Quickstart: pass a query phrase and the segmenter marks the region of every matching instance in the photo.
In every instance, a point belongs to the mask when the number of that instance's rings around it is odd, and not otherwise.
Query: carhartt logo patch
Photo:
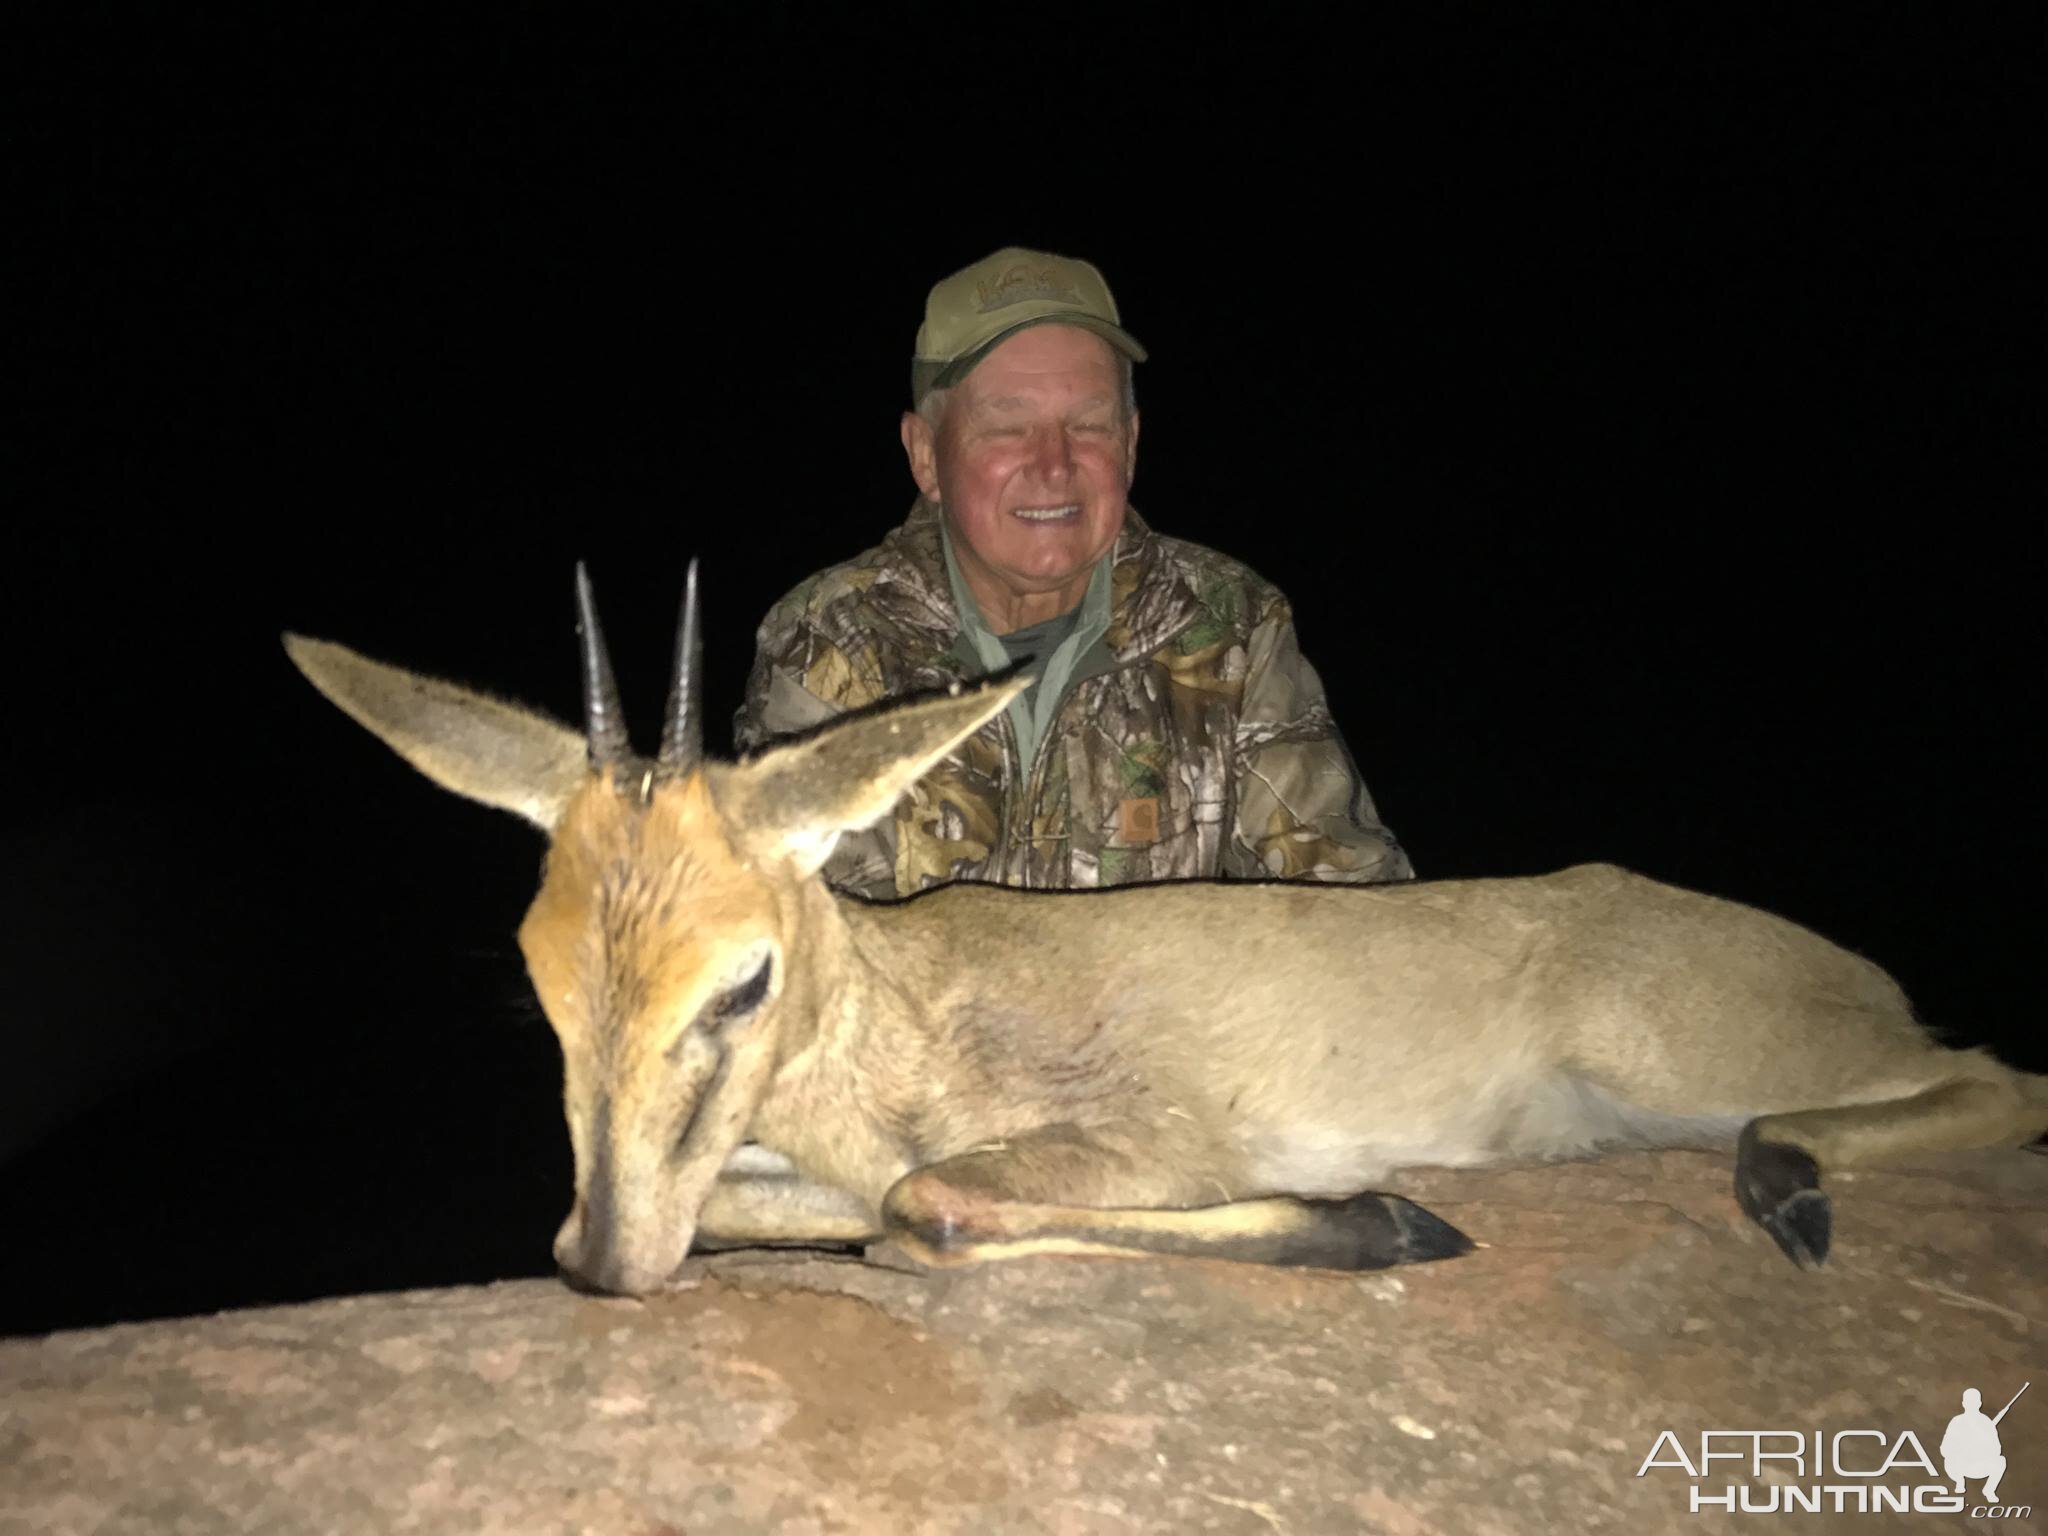
[[[1120,802],[1118,815],[1119,841],[1127,845],[1148,844],[1156,842],[1159,836],[1159,803],[1156,797],[1125,798]]]
[[[1055,269],[1019,263],[1006,268],[998,276],[977,282],[976,294],[980,312],[985,313],[1027,300],[1046,299],[1080,305],[1080,295],[1062,281]]]

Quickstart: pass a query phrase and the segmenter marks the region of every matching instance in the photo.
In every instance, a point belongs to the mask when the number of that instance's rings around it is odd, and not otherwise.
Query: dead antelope
[[[652,761],[633,755],[587,581],[579,567],[586,731],[296,635],[285,646],[316,688],[442,787],[530,820],[552,837],[543,883],[518,933],[531,978],[562,1046],[577,1195],[554,1249],[566,1272],[604,1290],[646,1294],[671,1278],[697,1234],[727,1242],[860,1241],[883,1235],[935,1265],[1034,1253],[1175,1253],[1361,1269],[1451,1256],[1470,1243],[1417,1205],[1370,1191],[1401,1169],[1572,1157],[1615,1146],[1734,1146],[1739,1203],[1797,1263],[1819,1264],[1830,1243],[1820,1171],[1917,1149],[2020,1145],[2048,1128],[2048,1080],[1930,1040],[1895,983],[1877,967],[1776,916],[1595,864],[1544,877],[1366,887],[1195,883],[1054,894],[961,884],[893,905],[835,896],[818,873],[839,835],[874,823],[1023,686],[1014,681],[847,718],[737,765],[703,759],[693,566],[664,740]]]

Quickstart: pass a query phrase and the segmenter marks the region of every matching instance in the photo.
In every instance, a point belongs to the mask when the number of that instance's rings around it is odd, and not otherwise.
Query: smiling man
[[[1146,352],[1125,330],[1103,276],[1087,262],[1010,247],[940,282],[931,291],[912,363],[912,405],[900,433],[920,495],[907,520],[876,548],[802,582],[764,621],[736,738],[748,750],[847,710],[1026,664],[1034,686],[918,785],[880,828],[842,840],[825,872],[841,888],[885,898],[964,878],[1035,887],[1093,886],[1172,878],[1289,878],[1363,882],[1410,878],[1409,861],[1379,819],[1328,712],[1319,678],[1299,652],[1287,600],[1242,564],[1210,550],[1152,532],[1127,503],[1140,434],[1131,373]]]

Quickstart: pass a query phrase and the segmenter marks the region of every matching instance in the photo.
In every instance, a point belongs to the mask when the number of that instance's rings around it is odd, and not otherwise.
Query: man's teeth
[[[1064,506],[1040,508],[1015,508],[1013,515],[1032,521],[1052,521],[1078,515],[1080,509],[1078,504],[1069,504]]]

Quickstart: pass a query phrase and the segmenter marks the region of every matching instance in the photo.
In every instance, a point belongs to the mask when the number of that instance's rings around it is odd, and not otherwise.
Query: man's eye
[[[769,988],[772,972],[772,957],[765,957],[750,978],[737,986],[728,989],[717,998],[705,1013],[705,1024],[713,1029],[736,1022],[756,1011],[764,1000]]]

